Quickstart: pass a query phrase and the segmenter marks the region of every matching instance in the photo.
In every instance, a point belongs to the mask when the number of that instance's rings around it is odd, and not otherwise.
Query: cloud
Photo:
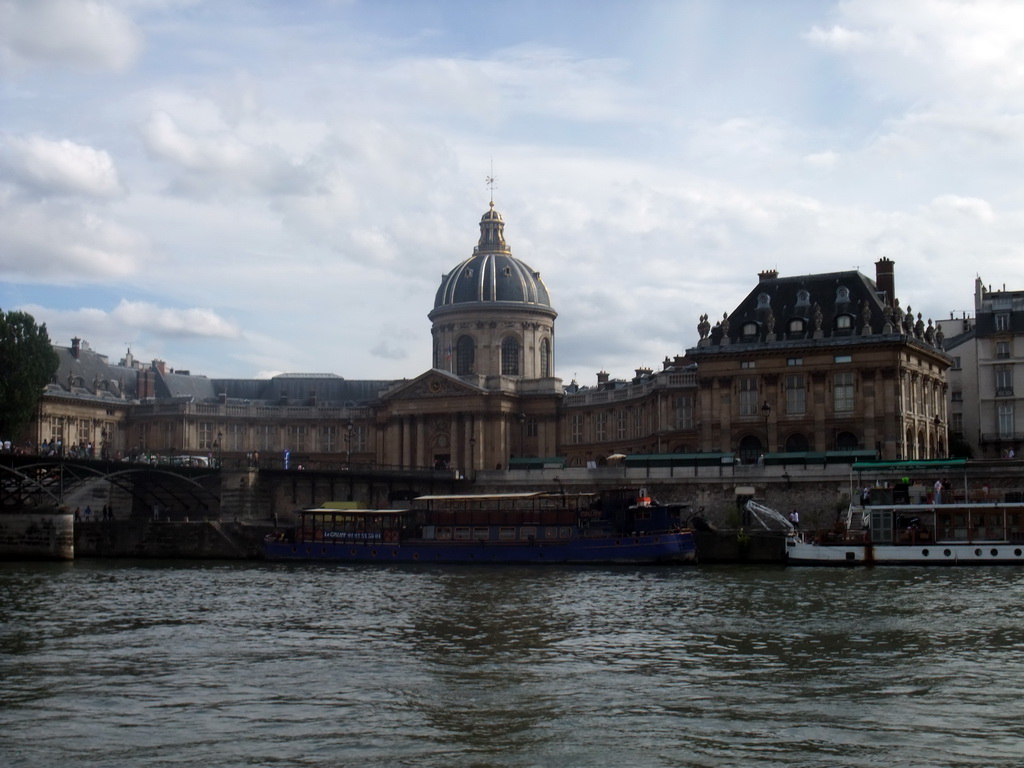
[[[1014,0],[979,0],[975,3],[956,0],[850,0],[836,5],[837,23],[830,27],[814,26],[803,35],[810,43],[849,57],[856,62],[857,71],[879,88],[881,93],[899,92],[912,99],[983,100],[994,97],[1021,104],[1024,81],[1024,5]]]
[[[40,67],[66,67],[99,70],[123,71],[134,63],[143,48],[143,34],[131,19],[112,5],[98,0],[0,0],[0,70],[6,74],[16,71]]]
[[[933,212],[939,215],[955,213],[981,222],[992,222],[995,216],[991,206],[988,202],[982,199],[952,195],[942,195],[933,200],[930,207]]]
[[[0,135],[0,167],[7,172],[10,178],[43,196],[58,195],[79,195],[87,197],[106,198],[117,196],[123,192],[113,160],[107,152],[66,140],[55,141],[36,136],[21,137]]]
[[[35,304],[26,305],[20,308],[38,318],[45,318],[52,339],[70,338],[77,335],[90,339],[97,350],[103,352],[118,348],[126,341],[144,339],[148,345],[159,347],[168,340],[210,339],[237,340],[242,335],[238,325],[208,308],[169,308],[150,303],[122,299],[113,309],[107,310],[94,307],[85,307],[73,310],[52,309]]]
[[[160,307],[151,303],[122,300],[110,315],[112,321],[118,324],[161,336],[169,336],[178,338],[201,337],[225,339],[238,339],[241,334],[239,327],[233,322],[222,318],[216,311],[206,308],[175,309]]]
[[[142,126],[142,136],[146,147],[157,157],[178,166],[179,174],[171,186],[184,194],[203,196],[222,190],[230,190],[277,195],[308,193],[312,191],[315,175],[300,158],[288,157],[280,147],[264,142],[255,142],[225,127],[205,133],[187,132],[169,113],[157,112]]]
[[[4,242],[0,252],[0,274],[6,280],[47,281],[61,286],[100,280],[123,279],[135,273],[143,259],[150,254],[149,244],[144,236],[77,204],[58,201],[45,201],[32,204],[10,204],[0,208],[0,228],[4,233]]]

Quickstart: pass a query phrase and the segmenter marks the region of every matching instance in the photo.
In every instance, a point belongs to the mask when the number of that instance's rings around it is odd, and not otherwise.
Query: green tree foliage
[[[59,359],[52,347],[45,324],[37,325],[33,317],[27,313],[16,311],[4,313],[0,309],[0,438],[16,440],[32,420],[36,407],[45,387],[52,379],[58,369]]]

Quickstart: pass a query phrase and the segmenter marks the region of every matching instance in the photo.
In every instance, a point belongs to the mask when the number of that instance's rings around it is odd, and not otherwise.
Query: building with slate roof
[[[913,459],[947,456],[946,372],[952,361],[942,350],[942,331],[907,306],[904,311],[895,295],[894,263],[886,258],[877,262],[875,281],[856,271],[779,278],[777,271],[761,272],[756,286],[734,310],[712,325],[705,314],[698,324],[700,340],[686,355],[699,369],[700,441],[705,450],[735,451],[743,461],[754,462],[771,453],[873,450],[883,459]]]
[[[130,354],[116,366],[78,340],[57,349],[62,366],[42,401],[35,442],[103,445],[118,455],[210,454],[238,461],[257,454],[264,466],[281,466],[286,450],[294,463],[326,467],[353,464],[408,468],[444,467],[466,472],[547,460],[578,467],[604,464],[609,455],[736,455],[748,463],[778,455],[866,451],[886,459],[935,457],[947,455],[947,370],[953,360],[942,350],[944,329],[902,307],[896,296],[894,263],[880,259],[874,281],[856,270],[784,278],[768,270],[734,310],[713,321],[703,314],[698,323],[699,342],[683,356],[666,357],[659,371],[639,367],[628,382],[599,372],[596,387],[568,386],[554,376],[556,310],[538,272],[513,255],[493,200],[480,221],[480,237],[470,256],[442,276],[431,311],[432,367],[411,379],[351,381],[334,374],[283,374],[267,380],[217,379],[169,368],[160,360],[141,366]],[[1011,434],[1005,410],[1015,374],[998,373],[1009,364],[992,362],[994,387],[990,405],[997,421],[981,434]],[[993,362],[1007,350],[1002,321],[1015,328],[1018,297],[986,295],[993,308]]]
[[[954,362],[950,374],[950,431],[971,446],[973,456],[980,458],[1006,458],[1012,455],[1019,458],[1024,447],[1024,366],[1015,364],[1024,357],[1024,291],[996,290],[985,286],[980,277],[975,281],[974,318],[942,320],[942,327],[958,331],[945,345]]]

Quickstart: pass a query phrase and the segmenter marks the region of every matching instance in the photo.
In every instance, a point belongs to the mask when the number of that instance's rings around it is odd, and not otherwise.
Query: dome
[[[550,298],[538,272],[512,255],[503,234],[504,222],[491,201],[489,210],[482,216],[480,224],[481,237],[472,255],[443,277],[435,299],[434,309],[454,305],[487,302],[518,303],[550,307]]]

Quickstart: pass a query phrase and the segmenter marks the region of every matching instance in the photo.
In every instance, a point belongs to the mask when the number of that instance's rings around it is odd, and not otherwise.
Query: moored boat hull
[[[696,558],[695,544],[691,531],[614,538],[576,539],[564,542],[524,543],[465,542],[458,543],[414,540],[398,543],[365,541],[353,542],[333,541],[311,542],[267,541],[264,555],[270,560],[301,560],[306,561],[420,563],[453,564],[457,563],[562,564],[646,564],[695,562]]]
[[[912,544],[829,543],[820,544],[792,538],[786,542],[787,563],[791,565],[947,565],[969,565],[1024,564],[1024,544],[1001,541],[969,542],[935,542]]]

